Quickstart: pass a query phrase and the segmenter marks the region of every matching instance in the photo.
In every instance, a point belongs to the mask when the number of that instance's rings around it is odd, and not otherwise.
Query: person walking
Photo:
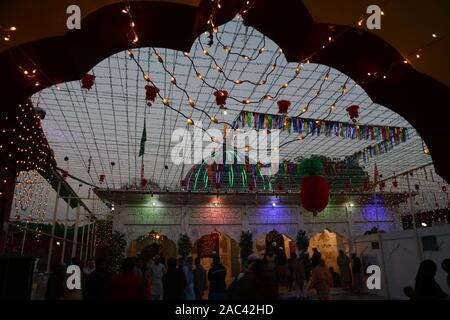
[[[98,258],[96,261],[96,268],[87,278],[83,292],[85,300],[109,300],[111,297],[112,279],[112,275],[107,269],[107,260],[104,258]]]
[[[318,262],[317,266],[313,268],[312,273],[309,289],[315,289],[317,293],[319,300],[329,300],[330,289],[333,284],[333,280],[328,268],[327,269],[324,262],[321,258]]]
[[[351,289],[352,285],[351,271],[350,268],[350,258],[342,251],[344,250],[339,250],[339,254],[337,258],[337,264],[339,268],[341,281],[342,284],[344,289]]]
[[[303,260],[300,254],[299,258],[295,257],[292,262],[292,269],[293,287],[295,290],[296,298],[299,299],[303,299],[306,297],[305,292],[305,268]]]
[[[186,261],[183,267],[183,271],[185,275],[187,284],[186,285],[185,291],[186,299],[189,300],[195,300],[194,285],[194,277],[192,267],[193,261],[191,256],[187,257]]]
[[[163,294],[164,300],[182,300],[186,299],[185,292],[185,288],[187,283],[186,278],[181,268],[177,268],[177,260],[174,258],[169,258],[167,262],[167,272],[163,276],[162,283],[163,281]]]
[[[333,267],[329,267],[330,274],[332,275],[333,282],[333,286],[334,288],[338,288],[342,287],[342,283],[340,275],[336,272],[335,272]]]
[[[313,270],[319,263],[321,259],[321,254],[318,250],[317,248],[313,248],[313,253],[311,259],[311,266]]]
[[[111,298],[114,300],[142,300],[144,297],[142,286],[144,279],[135,273],[135,264],[132,258],[125,258],[122,264],[122,273],[114,277],[112,281],[112,287]]]
[[[166,272],[166,270],[165,266],[161,263],[159,255],[154,257],[154,262],[150,267],[150,277],[152,285],[151,291],[152,299],[153,300],[160,300],[162,299],[163,289],[163,277]]]
[[[436,263],[431,260],[425,260],[421,262],[416,278],[414,292],[414,296],[415,300],[436,300],[447,299],[447,295],[441,288],[437,282],[436,283],[435,276],[437,271],[437,267]]]
[[[195,269],[193,272],[194,283],[194,287],[195,299],[198,300],[202,300],[205,288],[206,280],[206,272],[202,265],[201,266],[201,261],[199,257],[195,257]]]
[[[219,256],[215,255],[213,258],[213,263],[212,267],[208,272],[208,280],[210,284],[209,287],[209,295],[208,300],[224,300],[226,291],[226,285],[225,281],[227,273],[226,268],[221,264]]]
[[[362,265],[361,261],[354,252],[351,256],[352,256],[352,263],[353,283],[354,291],[357,293],[361,293],[362,277]]]

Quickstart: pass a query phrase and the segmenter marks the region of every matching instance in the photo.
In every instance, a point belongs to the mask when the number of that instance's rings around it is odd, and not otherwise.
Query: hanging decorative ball
[[[81,184],[79,184],[79,188],[80,188],[84,185]]]
[[[180,181],[181,188],[182,186],[183,188],[187,186],[187,181],[183,179],[183,180]]]
[[[345,110],[347,111],[349,115],[351,120],[354,122],[356,122],[358,117],[359,117],[359,106],[355,105],[351,105]]]
[[[87,74],[83,76],[81,80],[82,85],[82,89],[85,89],[90,90],[92,87],[94,83],[96,77],[95,76],[90,74]]]
[[[141,187],[143,187],[143,188],[147,186],[148,182],[148,180],[146,179],[141,179]]]
[[[279,109],[278,113],[285,114],[287,113],[289,107],[291,106],[291,102],[287,100],[279,100],[281,101],[277,101],[277,104]]]
[[[418,191],[419,191],[420,187],[418,184],[415,184],[415,190]]]
[[[105,175],[103,174],[102,173],[99,177],[99,182],[102,183],[103,183],[105,179]]]
[[[64,158],[64,161],[68,161],[69,159],[66,155]]]
[[[69,171],[63,170],[62,171],[62,176],[65,180],[67,178],[69,173],[67,172]]]
[[[115,166],[115,162],[113,161],[112,160],[110,164],[112,165],[110,166]]]
[[[396,188],[398,187],[398,181],[396,180],[395,179],[392,183],[393,187]]]
[[[168,165],[165,165],[165,170],[168,170],[169,169]]]
[[[158,93],[160,92],[160,89],[152,85],[147,85],[145,86],[146,94],[146,98],[147,104],[148,106],[152,106],[152,102],[154,102]]]
[[[219,90],[214,92],[214,96],[216,97],[216,103],[220,108],[221,109],[225,109],[226,101],[226,100],[228,96],[228,92],[224,90]]]
[[[448,187],[444,186],[443,185],[442,190],[444,193],[447,193],[447,188]]]
[[[316,215],[327,207],[329,199],[329,185],[323,176],[323,166],[320,160],[316,158],[310,158],[302,161],[300,165],[300,175],[303,176],[300,195],[302,207]]]
[[[381,191],[383,191],[385,187],[385,183],[386,182],[382,181],[379,183],[379,187]]]

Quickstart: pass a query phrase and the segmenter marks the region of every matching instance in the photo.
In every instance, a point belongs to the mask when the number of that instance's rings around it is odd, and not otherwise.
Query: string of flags
[[[234,123],[235,128],[251,128],[257,130],[271,130],[278,129],[290,133],[309,134],[318,136],[323,135],[330,137],[340,137],[346,139],[350,139],[379,140],[388,141],[392,143],[398,143],[406,141],[408,134],[407,128],[402,127],[380,126],[376,125],[360,124],[326,120],[297,117],[290,117],[284,114],[269,114],[246,111],[242,111]],[[373,148],[379,149],[389,147],[387,146],[378,146]]]

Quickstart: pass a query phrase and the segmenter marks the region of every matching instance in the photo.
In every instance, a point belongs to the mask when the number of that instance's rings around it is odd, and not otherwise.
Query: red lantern
[[[322,211],[327,207],[329,198],[329,186],[326,180],[321,176],[304,176],[301,186],[301,201],[303,208],[309,211],[314,213],[314,215]]]
[[[148,180],[146,179],[141,179],[141,185],[144,189],[147,185],[148,183]]]
[[[379,186],[380,190],[384,190],[385,186],[385,182],[383,181],[382,180],[379,184]]]
[[[419,191],[420,187],[418,184],[415,184],[415,190],[418,191]]]
[[[62,172],[62,176],[65,180],[68,176],[68,171],[64,170]]]
[[[146,100],[148,105],[151,106],[152,104],[152,102],[154,102],[156,98],[156,96],[160,91],[160,89],[154,86],[150,85],[146,85],[145,87],[146,93]]]
[[[90,90],[92,87],[94,83],[95,78],[96,78],[95,76],[90,74],[87,74],[83,76],[81,80],[82,84],[82,88],[85,89]]]
[[[288,109],[291,105],[291,102],[286,100],[281,100],[277,102],[279,109],[278,113],[286,114],[288,110]]]
[[[359,106],[355,105],[351,105],[353,106],[349,106],[346,110],[347,111],[349,115],[351,120],[354,122],[356,122],[356,120],[359,116]]]
[[[448,187],[444,186],[443,185],[442,190],[444,193],[447,193],[447,188]]]
[[[398,187],[398,181],[396,180],[395,179],[392,183],[395,189],[396,188]]]
[[[105,179],[105,175],[103,174],[99,176],[99,182],[102,183],[103,183]]]
[[[227,108],[225,107],[227,96],[228,98],[228,92],[224,90],[219,90],[214,92],[214,96],[216,97],[216,104],[222,109]]]

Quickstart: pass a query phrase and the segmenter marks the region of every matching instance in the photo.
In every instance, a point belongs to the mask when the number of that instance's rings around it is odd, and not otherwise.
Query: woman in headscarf
[[[420,265],[416,278],[415,287],[415,293],[414,298],[417,300],[434,300],[445,299],[448,297],[435,280],[435,276],[437,271],[437,265],[431,260],[424,260]]]

